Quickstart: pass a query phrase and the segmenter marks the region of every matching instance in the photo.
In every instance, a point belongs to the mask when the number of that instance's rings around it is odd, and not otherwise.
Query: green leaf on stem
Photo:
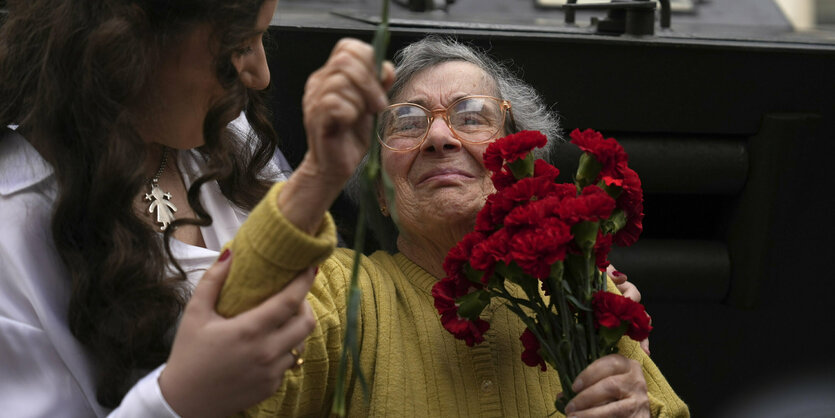
[[[619,186],[615,185],[609,185],[602,179],[598,182],[597,186],[604,190],[608,195],[614,199],[617,199],[620,195],[623,189]]]
[[[559,260],[554,263],[551,266],[549,278],[556,280],[554,281],[559,281],[563,279],[564,269],[564,262],[561,260]],[[555,286],[553,289],[557,289]]]
[[[513,281],[515,281],[524,291],[528,298],[533,299],[539,298],[539,287],[540,281],[537,279],[527,274],[523,273],[522,274],[515,276]]]
[[[480,285],[482,284],[481,280],[485,273],[472,267],[469,263],[465,263],[462,269],[465,277],[471,282]]]
[[[561,281],[562,285],[562,289],[565,295],[570,295],[573,293],[573,289],[572,289],[568,280],[565,280]]]
[[[523,178],[533,177],[534,172],[534,159],[533,155],[529,153],[524,159],[518,159],[514,161],[509,164],[510,169],[517,181]]]
[[[597,234],[599,227],[599,222],[583,221],[576,224],[571,227],[571,232],[574,236],[574,241],[584,253],[590,251],[594,246],[596,242]]]
[[[456,300],[458,307],[458,316],[472,320],[477,319],[483,310],[490,302],[490,296],[489,292],[482,290],[470,293],[461,297]]]
[[[611,234],[615,233],[621,229],[626,225],[627,221],[627,217],[625,213],[622,209],[616,208],[612,213],[609,218],[601,222],[601,229],[604,234]]]
[[[521,316],[528,316],[524,311],[518,310],[522,313],[518,313],[513,309],[523,306],[533,311],[539,311],[541,307],[536,301],[532,301],[527,299],[519,298],[512,296],[507,290],[502,288],[503,289],[498,289],[498,296],[510,302],[507,306],[516,313]]]
[[[574,296],[570,294],[566,294],[566,299],[568,299],[576,309],[588,312],[592,312],[592,310],[587,304],[583,303]]]
[[[592,153],[584,152],[581,156],[577,172],[575,178],[575,184],[581,189],[594,183],[602,168],[602,166],[594,156]]]
[[[582,298],[586,292],[588,283],[587,268],[587,258],[592,258],[576,254],[567,254],[564,261],[565,269],[563,284],[563,289],[566,294],[571,294]]]
[[[604,350],[616,345],[622,336],[627,332],[628,322],[624,321],[621,321],[621,325],[615,328],[611,328],[603,326],[599,327],[598,331],[602,342],[601,347]]]
[[[495,271],[499,274],[507,278],[517,277],[518,276],[524,274],[522,268],[518,266],[515,262],[512,262],[508,265],[500,261],[495,264]]]

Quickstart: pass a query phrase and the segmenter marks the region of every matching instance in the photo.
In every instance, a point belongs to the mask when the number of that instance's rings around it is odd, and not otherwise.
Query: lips
[[[437,168],[425,173],[419,178],[418,185],[422,184],[429,181],[453,181],[463,178],[474,178],[474,176],[466,171],[454,168]]]

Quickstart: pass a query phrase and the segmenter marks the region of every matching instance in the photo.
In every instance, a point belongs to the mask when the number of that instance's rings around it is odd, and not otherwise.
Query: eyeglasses
[[[399,103],[388,106],[379,116],[378,140],[385,147],[394,151],[411,151],[422,145],[436,116],[441,115],[454,136],[461,141],[471,143],[483,143],[495,138],[504,127],[507,112],[512,108],[509,101],[489,96],[465,96],[455,101],[445,108],[433,111],[417,104],[409,103]]]

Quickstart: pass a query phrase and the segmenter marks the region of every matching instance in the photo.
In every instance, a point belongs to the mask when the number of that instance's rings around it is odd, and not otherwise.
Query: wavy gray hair
[[[542,97],[536,90],[511,72],[506,66],[490,58],[486,53],[464,44],[454,39],[430,36],[411,44],[402,49],[395,55],[396,79],[389,93],[389,98],[396,99],[418,73],[448,61],[462,61],[471,63],[479,67],[493,80],[496,90],[493,94],[500,98],[511,102],[512,123],[507,124],[507,134],[523,130],[536,130],[542,132],[548,139],[547,145],[534,151],[535,157],[548,159],[556,143],[561,142],[558,114],[546,106]],[[397,228],[391,218],[384,216],[377,210],[368,210],[366,214],[366,220],[382,249],[391,252],[396,252]],[[367,161],[367,155],[346,185],[346,193],[355,204],[363,197],[364,182],[358,181]]]

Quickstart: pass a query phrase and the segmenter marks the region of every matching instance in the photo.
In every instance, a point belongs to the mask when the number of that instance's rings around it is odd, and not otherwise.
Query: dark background
[[[390,53],[428,33],[451,34],[489,51],[539,89],[562,116],[562,129],[593,128],[620,140],[630,154],[630,164],[642,177],[646,194],[644,235],[634,247],[614,252],[611,260],[641,288],[648,311],[653,315],[652,357],[695,416],[832,416],[835,391],[835,362],[831,354],[834,283],[829,261],[833,247],[833,179],[829,172],[835,149],[835,82],[835,36],[829,33],[795,33],[775,5],[766,1],[717,1],[701,4],[690,14],[674,14],[672,30],[656,30],[655,36],[595,35],[588,19],[603,12],[578,13],[577,26],[563,24],[561,11],[536,9],[530,1],[459,0],[446,12],[408,13],[394,5]],[[273,26],[270,55],[276,123],[289,161],[298,164],[305,150],[300,104],[305,78],[324,62],[336,40],[346,35],[371,40],[378,7],[377,1],[282,1]],[[351,240],[355,210],[341,199],[333,209],[347,240]],[[569,174],[578,154],[569,147],[562,147],[554,158],[563,172]],[[332,9],[354,18],[338,17]]]

